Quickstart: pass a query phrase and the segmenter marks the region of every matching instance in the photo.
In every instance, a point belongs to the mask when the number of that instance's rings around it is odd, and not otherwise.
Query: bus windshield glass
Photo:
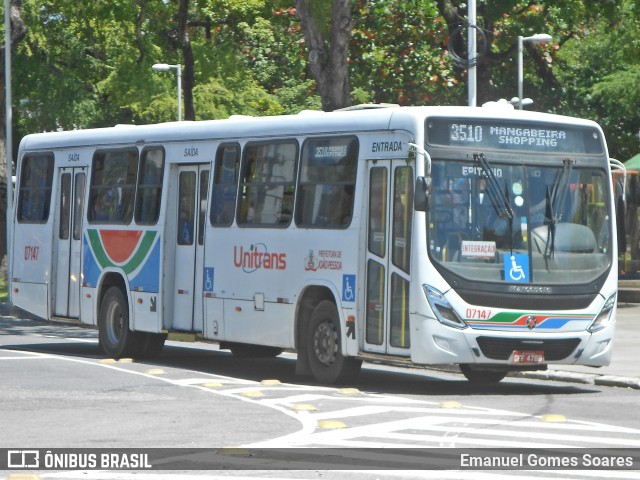
[[[610,206],[608,201],[607,172],[598,168],[578,166],[575,161],[568,158],[542,164],[528,164],[514,155],[515,162],[506,163],[491,158],[491,153],[470,155],[464,162],[433,158],[432,170],[433,180],[432,204],[429,214],[428,246],[431,258],[441,271],[449,272],[470,281],[517,283],[540,285],[584,284],[595,280],[611,266]]]

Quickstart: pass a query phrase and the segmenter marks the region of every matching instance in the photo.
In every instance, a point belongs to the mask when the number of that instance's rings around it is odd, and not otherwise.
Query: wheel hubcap
[[[331,365],[335,362],[338,349],[338,337],[337,332],[331,321],[325,321],[319,325],[315,332],[314,339],[314,349],[316,357],[320,362],[326,365]]]
[[[119,341],[122,334],[123,326],[123,322],[122,313],[118,304],[114,303],[110,305],[107,316],[107,326],[108,340],[112,345],[116,345]]]

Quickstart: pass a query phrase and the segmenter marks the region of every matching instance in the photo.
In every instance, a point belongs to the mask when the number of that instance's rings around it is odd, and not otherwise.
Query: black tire
[[[498,383],[505,378],[509,371],[484,369],[465,364],[458,365],[459,366],[463,374],[469,382],[476,384],[494,384]]]
[[[312,313],[307,332],[306,338],[309,364],[312,372],[317,381],[324,384],[342,383],[353,380],[358,376],[362,362],[354,358],[343,356],[341,352],[341,333],[338,313],[335,304],[325,299],[317,305]]]
[[[230,343],[229,348],[234,356],[242,358],[274,358],[281,354],[284,350],[280,347],[276,347],[238,343]]]
[[[117,287],[110,287],[107,291],[101,303],[98,320],[99,324],[99,342],[102,348],[107,355],[117,359],[128,356],[132,356],[136,352],[137,340],[137,334],[129,329],[129,321],[128,302],[121,289]]]

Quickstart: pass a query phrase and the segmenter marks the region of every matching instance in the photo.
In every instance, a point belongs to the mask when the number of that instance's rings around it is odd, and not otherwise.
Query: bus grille
[[[580,343],[580,338],[560,339],[540,339],[530,340],[488,337],[478,337],[477,342],[484,356],[490,359],[497,360],[508,360],[514,350],[526,350],[543,351],[545,361],[556,361],[564,359],[570,355]]]

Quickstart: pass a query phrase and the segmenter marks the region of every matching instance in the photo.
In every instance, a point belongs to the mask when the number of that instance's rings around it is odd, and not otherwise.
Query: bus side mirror
[[[416,179],[414,201],[414,207],[416,211],[421,211],[428,212],[429,208],[429,203],[431,192],[431,177],[418,176]]]
[[[620,194],[617,199],[616,212],[617,235],[618,251],[618,255],[624,255],[626,251],[627,247],[626,241],[625,210],[626,210],[625,205],[624,197]]]

